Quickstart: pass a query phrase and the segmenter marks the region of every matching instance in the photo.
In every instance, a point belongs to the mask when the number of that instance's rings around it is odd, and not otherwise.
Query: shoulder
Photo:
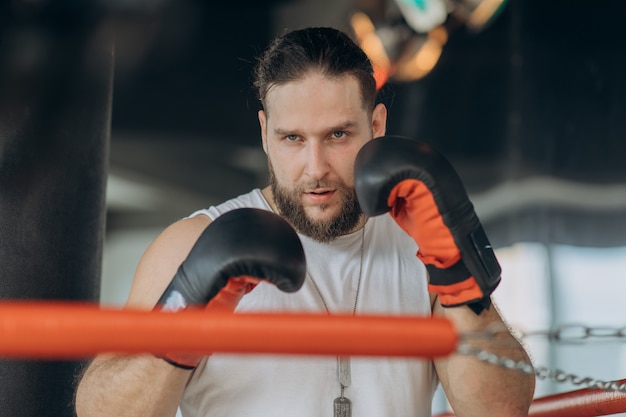
[[[138,263],[127,302],[127,306],[142,308],[152,308],[167,286],[201,234],[211,222],[221,215],[234,209],[247,207],[269,209],[266,201],[258,188],[247,193],[206,209],[199,210],[165,228],[148,247]]]
[[[206,216],[213,220],[226,212],[239,208],[256,208],[268,210],[271,210],[269,205],[259,189],[255,189],[249,192],[228,200],[220,204],[211,206],[207,208],[195,211],[187,217],[192,218],[201,215]]]
[[[192,218],[186,218],[178,221],[165,228],[149,245],[138,263],[127,302],[127,306],[142,308],[152,308],[167,286],[201,234],[212,221],[208,216],[197,216]]]

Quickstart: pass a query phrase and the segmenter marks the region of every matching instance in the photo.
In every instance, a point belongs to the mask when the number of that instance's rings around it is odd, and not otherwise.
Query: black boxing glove
[[[369,141],[358,153],[355,163],[355,189],[360,206],[365,214],[374,216],[389,212],[400,227],[415,240],[419,248],[417,256],[426,266],[430,277],[429,291],[437,294],[443,307],[467,305],[477,314],[490,306],[490,295],[500,282],[501,269],[462,183],[455,170],[444,156],[423,142],[398,136],[386,136]]]
[[[265,210],[249,208],[242,208],[230,211],[218,217],[204,230],[157,303],[157,309],[164,311],[176,311],[194,306],[206,307],[210,311],[233,311],[242,297],[249,292],[263,279],[272,283],[284,292],[294,292],[301,288],[305,280],[306,266],[304,251],[298,236],[291,226],[284,219],[273,213]],[[203,357],[196,354],[178,354],[171,353],[161,357],[175,366],[187,369],[194,369]]]

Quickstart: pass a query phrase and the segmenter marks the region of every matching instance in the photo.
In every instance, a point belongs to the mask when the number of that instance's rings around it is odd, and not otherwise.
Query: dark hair
[[[258,60],[254,73],[254,86],[257,90],[257,96],[264,108],[266,95],[272,86],[299,80],[312,71],[318,71],[325,76],[336,77],[347,75],[353,76],[359,82],[364,108],[372,110],[376,99],[376,85],[370,60],[361,48],[345,33],[334,28],[314,27],[291,31],[275,39]]]

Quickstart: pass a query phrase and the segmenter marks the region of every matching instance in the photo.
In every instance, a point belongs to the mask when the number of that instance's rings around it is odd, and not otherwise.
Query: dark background
[[[481,196],[489,195],[492,205],[484,209],[486,226],[497,246],[525,240],[592,245],[620,245],[626,242],[625,201],[626,111],[625,52],[622,24],[626,3],[618,1],[554,1],[527,0],[509,2],[494,22],[478,34],[462,28],[452,32],[439,63],[426,78],[410,83],[388,83],[379,97],[390,107],[388,133],[417,137],[438,147],[453,161],[481,210]],[[270,38],[284,28],[347,22],[347,16],[328,17],[321,2],[318,9],[293,6],[300,2],[236,2],[221,5],[189,1],[168,3],[162,12],[150,18],[121,20],[117,45],[111,145],[111,166],[179,185],[206,198],[207,205],[248,190],[251,186],[263,183],[262,169],[231,162],[241,149],[258,149],[257,104],[251,86],[250,74],[254,59]],[[123,214],[112,211],[109,226],[114,228]],[[509,193],[484,194],[505,183]],[[276,10],[286,10],[279,18]]]
[[[273,36],[285,30],[311,25],[332,25],[348,30],[349,15],[365,1],[246,1],[218,3],[198,1],[101,1],[41,0],[30,2],[11,1],[0,4],[0,26],[3,39],[3,87],[18,96],[46,97],[49,110],[43,109],[40,117],[54,118],[54,110],[72,99],[66,84],[86,71],[111,66],[110,104],[105,172],[113,178],[108,184],[106,225],[109,229],[168,223],[200,206],[216,203],[265,183],[265,162],[259,146],[258,105],[251,87],[251,71],[256,57]],[[506,2],[503,11],[484,29],[476,33],[461,26],[452,31],[437,66],[425,78],[412,82],[390,82],[381,90],[380,98],[390,109],[388,133],[416,137],[437,147],[453,161],[475,202],[477,210],[497,247],[523,240],[597,246],[623,245],[626,240],[626,163],[625,123],[626,94],[623,22],[626,3],[617,0],[583,1],[514,0]],[[162,190],[161,196],[141,202],[141,194],[117,194],[117,178],[139,189]],[[105,44],[115,50],[110,62],[98,63],[94,51]]]

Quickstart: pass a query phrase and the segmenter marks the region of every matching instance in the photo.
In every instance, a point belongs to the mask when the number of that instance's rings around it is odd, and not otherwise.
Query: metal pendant
[[[335,399],[333,404],[334,412],[334,417],[352,417],[351,409],[352,403],[348,398],[342,396]]]
[[[348,388],[351,384],[351,374],[350,357],[337,357],[337,375],[339,383],[342,388]]]

